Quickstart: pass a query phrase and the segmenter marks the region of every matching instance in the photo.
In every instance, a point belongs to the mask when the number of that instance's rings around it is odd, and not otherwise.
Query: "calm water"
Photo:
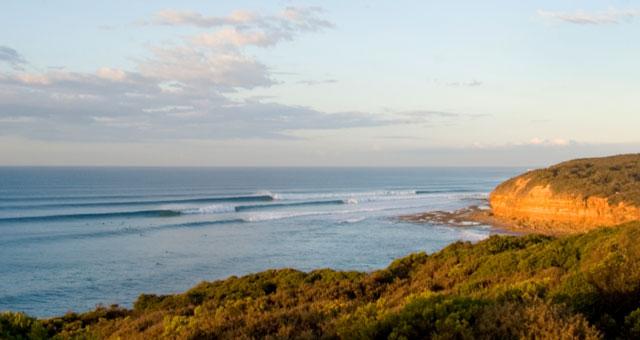
[[[291,267],[304,270],[326,267],[341,269],[370,270],[385,267],[392,259],[417,251],[433,252],[456,240],[480,240],[493,232],[487,227],[452,228],[435,225],[419,225],[399,222],[392,217],[402,214],[438,209],[451,210],[472,204],[481,204],[489,191],[498,183],[522,170],[513,168],[330,168],[323,169],[293,168],[0,168],[0,309],[23,311],[38,317],[92,309],[97,303],[130,305],[140,293],[167,293],[184,291],[202,280],[210,280],[272,268]]]

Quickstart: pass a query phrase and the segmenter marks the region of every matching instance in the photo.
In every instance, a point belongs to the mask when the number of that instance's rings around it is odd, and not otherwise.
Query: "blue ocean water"
[[[394,259],[416,251],[434,252],[457,240],[478,241],[496,231],[484,225],[464,228],[399,222],[394,216],[430,210],[452,210],[473,204],[483,204],[489,191],[500,182],[520,172],[518,168],[67,168],[0,167],[0,310],[22,311],[42,317],[92,309],[99,303],[130,305],[140,293],[179,293],[204,280],[212,280],[274,268],[290,267],[302,270],[330,267],[338,269],[371,270],[384,267]]]

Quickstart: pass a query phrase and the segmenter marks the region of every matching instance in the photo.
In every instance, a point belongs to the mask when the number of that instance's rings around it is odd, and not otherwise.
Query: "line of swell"
[[[100,213],[65,214],[57,215],[35,216],[18,217],[0,218],[0,223],[19,223],[43,221],[76,220],[100,218],[106,219],[111,218],[143,217],[173,217],[182,215],[181,211],[167,210],[142,210],[140,211],[110,212]]]
[[[126,199],[151,198],[159,196],[166,197],[184,197],[193,196],[193,193],[189,194],[166,194],[128,195],[66,195],[36,196],[26,196],[0,197],[0,201],[38,201],[61,200],[69,200],[114,199]]]
[[[184,214],[184,212],[173,210],[161,209],[163,210],[147,210],[116,212],[94,213],[67,214],[17,217],[0,218],[0,224],[14,223],[45,222],[66,220],[101,219],[122,218],[145,217],[176,217]],[[237,206],[233,209],[238,212],[287,207],[319,205],[330,205],[345,204],[344,200],[331,200],[327,201],[319,201],[269,204],[243,205]],[[246,197],[236,197],[236,199],[242,199]],[[265,197],[272,197],[270,196],[262,196]]]
[[[209,197],[184,199],[164,200],[134,201],[108,202],[67,203],[24,205],[20,205],[0,207],[0,210],[27,209],[42,208],[87,207],[104,207],[127,206],[137,205],[138,206],[148,205],[171,204],[197,203],[234,202],[250,202],[273,201],[274,197],[270,195],[247,195],[247,196]]]
[[[64,234],[28,237],[27,237],[0,242],[0,245],[7,244],[13,245],[40,242],[45,242],[65,240],[76,240],[97,238],[136,234],[140,234],[142,235],[147,232],[153,232],[162,230],[184,228],[194,228],[215,225],[235,223],[245,223],[248,221],[241,219],[226,219],[228,220],[206,221],[192,222],[177,224],[170,224],[144,228],[124,228],[113,230],[107,230],[84,233]]]
[[[278,208],[305,206],[331,205],[341,205],[347,203],[343,200],[327,200],[323,201],[310,201],[304,202],[282,203],[267,204],[245,205],[237,206],[234,208],[236,212],[259,210]]]
[[[240,223],[249,223],[263,221],[259,218],[249,218],[237,218],[221,220],[207,221],[199,221],[174,224],[169,224],[143,228],[133,228],[129,227],[113,230],[105,230],[86,233],[64,234],[28,237],[0,242],[0,246],[7,244],[16,245],[35,242],[43,242],[73,239],[86,239],[135,234],[143,234],[149,232],[154,232],[167,229],[190,228],[202,227],[221,224]],[[362,209],[347,211],[327,211],[304,213],[300,214],[276,216],[274,219],[329,214],[345,214],[392,210],[422,207],[422,204],[402,207],[393,207],[378,209]],[[332,204],[347,204],[345,201],[339,200],[325,201],[303,202],[284,204],[267,204],[262,206],[278,206]],[[133,213],[144,213],[142,212],[130,212]],[[250,206],[246,206],[248,211]],[[174,214],[178,212],[172,211]]]
[[[473,192],[473,191],[465,189],[450,189],[448,190],[417,190],[416,193],[417,195],[432,194],[437,194],[456,193],[462,193]]]

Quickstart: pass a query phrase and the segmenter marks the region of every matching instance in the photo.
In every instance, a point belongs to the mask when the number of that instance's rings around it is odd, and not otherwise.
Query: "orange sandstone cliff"
[[[613,226],[627,221],[640,220],[640,154],[633,154],[600,158],[580,159],[562,163],[548,168],[531,171],[506,181],[498,186],[490,195],[490,204],[495,218],[509,223],[517,228],[531,229],[547,233],[570,233],[581,232],[604,226]]]

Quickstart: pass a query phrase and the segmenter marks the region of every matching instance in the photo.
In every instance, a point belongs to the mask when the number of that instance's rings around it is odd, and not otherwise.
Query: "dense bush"
[[[0,339],[14,340],[29,339],[46,339],[48,335],[47,331],[39,321],[22,313],[2,312],[4,313],[0,313]]]
[[[290,269],[274,270],[212,282],[204,282],[182,294],[162,296],[141,295],[131,311],[117,306],[104,307],[82,314],[70,313],[64,316],[40,321],[18,313],[0,314],[0,338],[16,339],[45,337],[84,338],[263,339],[339,339],[547,339],[640,338],[640,242],[640,223],[631,223],[614,228],[600,229],[586,234],[556,238],[544,236],[494,236],[476,244],[457,242],[435,254],[417,253],[395,261],[388,268],[369,273],[343,272],[325,269],[306,273]]]

